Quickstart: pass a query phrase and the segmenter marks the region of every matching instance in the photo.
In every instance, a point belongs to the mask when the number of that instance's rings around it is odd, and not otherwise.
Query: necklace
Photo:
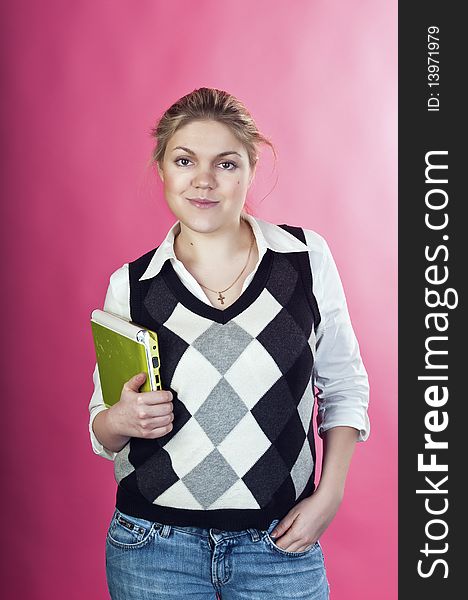
[[[221,295],[226,291],[229,290],[238,280],[242,274],[245,270],[249,262],[250,257],[254,241],[254,237],[252,234],[252,237],[248,255],[246,263],[244,267],[232,284],[223,290],[221,291],[213,290],[207,287],[208,286],[204,286],[199,282],[198,282],[200,286],[208,290],[219,294],[217,300],[219,300],[223,305],[224,303],[225,296]]]

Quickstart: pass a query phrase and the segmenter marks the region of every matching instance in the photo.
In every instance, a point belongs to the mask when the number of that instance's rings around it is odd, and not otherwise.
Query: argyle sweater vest
[[[115,456],[114,473],[118,485],[116,507],[124,513],[165,524],[218,528],[223,530],[266,529],[274,518],[282,518],[297,502],[311,495],[315,488],[315,448],[312,416],[314,400],[312,374],[315,352],[315,333],[321,318],[314,293],[308,252],[279,253],[268,248],[251,282],[237,300],[225,309],[219,309],[204,302],[188,291],[167,259],[157,276],[139,282],[156,249],[129,263],[131,320],[156,332],[158,336],[162,388],[171,390],[173,397],[173,429],[164,436],[154,440],[134,438]],[[282,224],[283,228],[305,243],[303,228]]]

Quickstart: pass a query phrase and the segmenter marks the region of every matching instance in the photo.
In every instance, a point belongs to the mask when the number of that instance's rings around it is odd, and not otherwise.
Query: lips
[[[202,202],[217,203],[217,201],[207,198],[203,198],[198,197],[194,198],[186,198],[191,201]]]
[[[218,204],[220,202],[205,198],[187,198],[188,201],[193,205],[200,208],[209,208],[214,206]]]

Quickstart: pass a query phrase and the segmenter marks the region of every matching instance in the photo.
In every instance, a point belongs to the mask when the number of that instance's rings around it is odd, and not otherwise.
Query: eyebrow
[[[224,151],[226,152],[219,153],[215,158],[221,157],[234,154],[242,158],[241,154],[235,151]],[[178,150],[179,149],[184,151],[191,155],[195,156],[195,152],[188,148],[186,147],[178,146],[172,149],[172,151]]]

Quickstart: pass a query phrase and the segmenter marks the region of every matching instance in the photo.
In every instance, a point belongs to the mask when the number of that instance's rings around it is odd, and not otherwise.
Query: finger
[[[125,383],[123,387],[124,391],[131,391],[138,392],[140,387],[144,382],[146,378],[146,373],[142,372],[135,375],[129,380]]]
[[[143,426],[150,429],[151,428],[160,426],[166,424],[174,419],[174,414],[172,410],[167,410],[166,405],[160,405],[160,411],[157,406],[154,410],[145,412],[139,411],[137,414],[142,427]]]
[[[171,422],[164,425],[148,430],[142,430],[144,434],[144,436],[151,439],[154,438],[161,437],[171,431],[172,431],[173,427],[173,422]]]
[[[276,525],[270,534],[271,537],[279,537],[286,533],[290,528],[293,524],[295,519],[289,515],[286,515],[280,522],[276,524]]]
[[[290,541],[287,545],[287,547],[288,551],[295,552],[301,552],[306,550],[312,547],[313,544],[303,539],[297,539],[293,541]]]
[[[158,391],[144,392],[140,392],[137,397],[138,402],[147,405],[154,405],[166,403],[171,403],[173,397],[172,393],[168,390],[156,390]]]
[[[301,552],[309,550],[315,543],[307,543],[301,542],[301,544],[291,551],[296,552]]]
[[[284,550],[290,552],[301,552],[307,550],[312,547],[313,544],[307,543],[300,539],[292,540],[290,536],[285,534],[282,536],[274,540],[275,544]]]

